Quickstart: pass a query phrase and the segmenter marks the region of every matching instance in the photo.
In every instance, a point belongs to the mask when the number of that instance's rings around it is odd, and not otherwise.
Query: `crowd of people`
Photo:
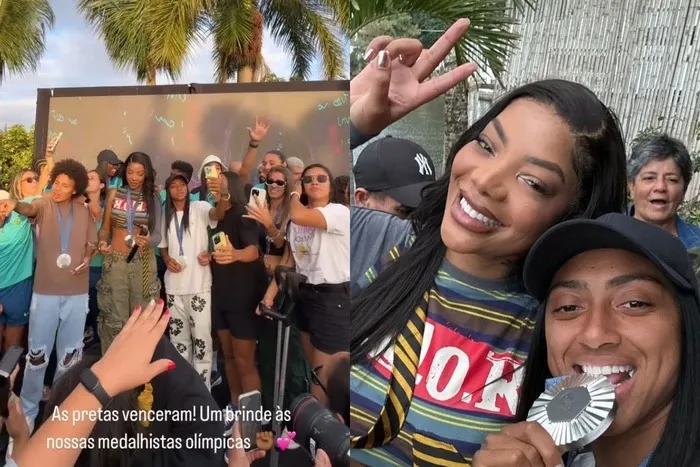
[[[167,383],[153,383],[154,401],[173,407],[212,403],[210,392],[225,377],[230,397],[223,413],[234,413],[240,395],[262,389],[260,353],[274,351],[275,339],[262,339],[261,330],[269,324],[261,314],[261,306],[272,306],[278,290],[274,277],[277,266],[289,266],[306,277],[294,325],[300,332],[303,354],[289,357],[304,359],[315,370],[311,392],[324,403],[329,402],[323,390],[332,356],[348,355],[350,243],[347,189],[336,190],[338,181],[322,163],[308,164],[275,150],[265,153],[252,180],[258,147],[271,125],[256,117],[245,157],[226,166],[217,155],[206,156],[197,173],[187,161],[172,161],[170,173],[160,186],[150,155],[133,151],[123,162],[111,149],[100,152],[93,170],[70,158],[53,161],[57,140],[50,142],[38,176],[31,170],[19,171],[9,191],[0,191],[0,318],[3,322],[3,350],[17,344],[28,349],[19,396],[28,434],[78,385],[80,372],[106,354],[135,312],[161,300],[168,313],[168,346],[160,343],[156,354],[167,355],[180,368],[185,361],[189,369]],[[86,465],[106,465],[117,454],[85,453]],[[206,435],[221,428],[220,435],[231,435],[233,420],[228,419],[225,427],[186,428]],[[191,465],[177,451],[170,460],[163,465]],[[132,430],[125,422],[103,430]],[[120,405],[137,404],[131,394]],[[142,465],[161,465],[152,459]]]
[[[578,83],[553,79],[526,84],[502,96],[480,119],[466,128],[447,156],[444,175],[436,179],[428,154],[412,141],[377,136],[391,124],[471,76],[476,66],[467,63],[434,78],[430,76],[470,26],[468,20],[459,20],[428,51],[415,39],[380,36],[369,43],[365,56],[366,65],[350,84],[351,141],[353,148],[373,139],[360,153],[353,169],[356,185],[351,213],[352,250],[351,355],[351,457],[357,465],[471,465],[475,467],[572,466],[660,467],[696,465],[700,443],[700,400],[692,391],[698,376],[695,356],[700,302],[692,261],[700,229],[677,215],[694,173],[687,147],[669,135],[653,135],[627,150],[617,117],[593,92]],[[581,373],[605,376],[615,387],[617,413],[606,433],[582,448],[566,453],[538,423],[526,421],[528,413],[550,378]]]

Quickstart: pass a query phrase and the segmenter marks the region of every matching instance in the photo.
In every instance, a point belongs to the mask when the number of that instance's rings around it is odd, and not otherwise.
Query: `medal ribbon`
[[[67,254],[68,249],[69,245],[70,233],[72,229],[73,217],[73,202],[71,201],[70,211],[68,220],[64,225],[61,209],[57,204],[57,212],[58,216],[59,228],[61,247],[61,254]]]
[[[174,221],[175,221],[176,234],[179,245],[179,253],[180,257],[184,257],[183,244],[184,229],[183,226],[182,221],[178,221],[178,217],[176,212]],[[183,220],[184,218],[184,211],[183,213]]]
[[[125,212],[126,216],[127,226],[128,235],[133,239],[133,235],[134,221],[136,210],[136,204],[135,202],[132,209],[131,191],[127,186],[126,195],[126,207]]]
[[[412,402],[422,345],[430,293],[426,292],[420,304],[415,308],[414,313],[396,339],[394,346],[393,366],[388,393],[377,420],[364,435],[351,437],[351,449],[370,449],[387,445],[398,436],[403,439],[410,437],[414,467],[442,466],[457,467],[467,467],[471,465],[471,457],[465,457],[451,444],[421,433],[401,433]],[[398,246],[390,251],[388,263],[396,261],[402,252]]]

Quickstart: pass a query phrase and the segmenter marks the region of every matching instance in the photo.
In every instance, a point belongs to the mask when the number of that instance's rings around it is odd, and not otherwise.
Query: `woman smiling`
[[[700,438],[700,401],[696,394],[700,373],[698,361],[700,322],[697,284],[685,247],[678,238],[660,228],[620,214],[608,214],[597,220],[573,220],[552,228],[533,246],[525,265],[525,285],[534,296],[543,301],[528,360],[517,417],[521,422],[504,428],[501,433],[488,436],[482,449],[474,458],[474,467],[562,465],[561,453],[548,433],[536,423],[523,421],[549,378],[576,373],[603,375],[614,385],[617,410],[611,425],[602,436],[583,449],[565,455],[566,466],[597,467],[628,467],[697,466]]]
[[[625,193],[625,150],[615,115],[589,89],[569,81],[549,80],[525,85],[504,96],[462,135],[450,152],[444,176],[424,189],[411,223],[379,212],[354,208],[351,218],[353,237],[382,246],[383,254],[359,259],[363,264],[376,264],[357,283],[352,303],[351,351],[352,355],[351,402],[352,458],[366,465],[468,465],[486,435],[513,420],[518,401],[520,374],[515,370],[522,365],[529,348],[538,303],[522,288],[521,264],[529,249],[549,227],[567,218],[594,217],[607,212],[622,212]],[[350,84],[351,113],[355,143],[381,131],[384,127],[474,72],[473,64],[460,67],[434,80],[426,80],[468,27],[468,21],[458,21],[426,52],[417,40],[379,37],[368,45],[369,64]]]

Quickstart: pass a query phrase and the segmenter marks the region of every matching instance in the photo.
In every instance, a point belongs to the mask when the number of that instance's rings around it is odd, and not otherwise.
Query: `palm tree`
[[[208,21],[207,12],[214,6],[214,0],[78,0],[78,9],[103,41],[110,59],[120,68],[133,70],[136,74],[137,80],[152,85],[156,84],[156,75],[158,71],[166,73],[172,80],[177,80],[190,50],[193,45],[203,39]]]
[[[236,77],[238,82],[250,82],[262,64],[262,52],[263,31],[266,26],[271,32],[272,38],[290,53],[292,64],[292,75],[306,78],[310,77],[312,60],[317,53],[321,54],[325,79],[332,80],[342,76],[345,52],[339,39],[348,31],[350,22],[350,8],[348,0],[288,0],[284,1],[266,0],[218,0],[212,15],[212,33],[215,45],[213,53],[217,81],[224,82]],[[248,30],[252,33],[248,39]]]
[[[431,24],[438,20],[446,28],[460,18],[468,18],[471,24],[468,33],[463,37],[455,48],[453,60],[459,65],[472,61],[479,66],[480,74],[491,74],[502,84],[501,80],[509,54],[514,50],[519,36],[511,31],[515,23],[514,14],[536,6],[536,0],[351,0],[353,6],[350,37],[354,37],[362,28],[380,19],[403,14],[416,15],[432,19]],[[447,93],[445,107],[445,148],[450,148],[466,126],[468,88],[464,83]]]
[[[55,19],[53,11],[48,0],[0,0],[0,84],[9,73],[35,72],[45,48],[45,32],[53,27]]]

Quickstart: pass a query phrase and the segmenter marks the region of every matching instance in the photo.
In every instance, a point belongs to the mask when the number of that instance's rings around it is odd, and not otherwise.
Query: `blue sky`
[[[56,16],[55,28],[47,34],[47,46],[37,72],[23,76],[11,75],[0,86],[0,128],[15,124],[32,125],[35,117],[36,89],[42,88],[137,85],[135,77],[131,72],[119,70],[113,66],[109,60],[102,43],[78,13],[75,8],[75,0],[50,0]],[[208,83],[213,81],[213,65],[211,59],[211,43],[208,41],[192,49],[188,58],[188,63],[177,83]],[[266,30],[263,42],[263,56],[274,73],[285,78],[291,74],[291,68],[288,56],[272,39]],[[312,80],[323,79],[320,63],[317,59],[313,65]],[[158,84],[171,84],[165,76],[158,76]],[[350,73],[346,64],[346,76]]]

